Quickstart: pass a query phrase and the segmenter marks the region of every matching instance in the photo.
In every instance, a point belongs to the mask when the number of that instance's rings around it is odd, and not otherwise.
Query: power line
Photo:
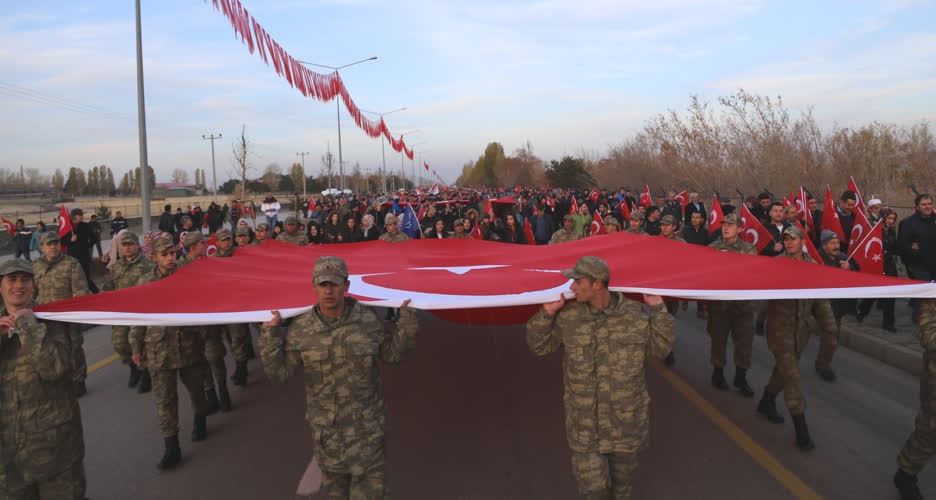
[[[31,89],[0,81],[0,94],[19,99],[47,105],[56,106],[66,110],[81,113],[98,115],[105,118],[119,120],[130,120],[134,117],[126,114],[110,111],[90,105],[73,102],[57,97],[41,93]]]

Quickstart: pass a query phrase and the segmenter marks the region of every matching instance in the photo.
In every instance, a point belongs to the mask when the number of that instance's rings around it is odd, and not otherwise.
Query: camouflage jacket
[[[302,368],[306,387],[306,418],[313,432],[317,457],[324,468],[335,471],[347,471],[356,474],[383,454],[384,402],[377,359],[390,363],[399,363],[414,346],[418,324],[415,310],[401,308],[395,332],[389,337],[375,311],[346,296],[344,315],[337,319],[324,318],[317,307],[293,319],[286,329],[285,339],[275,335],[277,328],[263,327],[258,338],[262,363],[267,376],[283,384],[297,369]]]
[[[919,339],[921,346],[929,353],[936,353],[936,299],[929,298],[921,299],[919,307],[919,325],[916,333]]]
[[[672,236],[668,237],[663,236],[665,238],[683,243],[687,243],[686,240],[674,233]]]
[[[291,235],[285,231],[276,236],[276,240],[284,243],[291,244],[299,246],[305,246],[309,244],[309,241],[307,237],[304,233],[298,231]]]
[[[36,284],[36,300],[38,304],[43,304],[56,301],[90,294],[85,275],[79,263],[75,258],[62,254],[50,262],[44,257],[36,260],[33,264],[34,279]]]
[[[155,264],[152,260],[144,256],[141,250],[129,261],[122,257],[115,261],[106,274],[106,279],[102,291],[109,291],[122,289],[134,286],[138,283],[140,277],[153,271]]]
[[[451,237],[451,238],[458,239],[471,239],[472,237],[469,233],[461,232],[463,233],[459,233],[455,232]]]
[[[202,258],[207,258],[205,257],[201,257],[198,259],[191,259],[188,254],[178,258],[176,262],[175,270],[185,266],[193,263]]]
[[[728,243],[724,238],[720,238],[708,245],[711,248],[721,251],[747,255],[757,255],[758,253],[755,246],[745,241],[738,237],[734,243]]]
[[[0,337],[0,452],[3,469],[17,469],[30,482],[51,478],[65,471],[76,462],[83,459],[84,450],[79,406],[74,392],[69,340],[65,330],[59,323],[48,323],[37,319],[30,313],[16,319],[14,332]],[[0,317],[8,315],[5,307],[0,304]]]
[[[798,352],[802,350],[808,341],[810,333],[810,317],[814,315],[820,327],[826,333],[837,331],[838,327],[829,300],[825,299],[785,299],[768,301],[766,314],[768,347],[773,350],[778,346],[777,342],[793,341]],[[803,251],[801,261],[817,263]],[[785,252],[774,258],[794,258]]]
[[[227,252],[223,251],[220,248],[211,256],[221,258],[228,258],[233,257],[235,251],[238,247],[232,246]]]
[[[648,233],[641,227],[636,230],[632,227],[628,227],[624,232],[627,232],[633,234],[648,235]]]
[[[649,356],[662,358],[668,355],[675,339],[673,316],[668,313],[664,304],[652,307],[649,316],[641,303],[628,299],[620,292],[611,292],[611,301],[605,310],[596,310],[587,303],[571,302],[552,317],[542,309],[526,324],[526,339],[531,353],[542,356],[551,353],[564,346],[563,360],[565,423],[568,443],[573,452],[630,453],[643,449],[648,442],[649,396],[646,390],[645,361]]]
[[[157,369],[171,370],[194,365],[204,360],[204,341],[205,327],[153,326],[135,326],[130,329],[129,338],[133,354],[143,354],[146,361],[146,367],[152,370]],[[153,271],[142,276],[137,284],[142,285],[170,276],[178,266],[165,275],[161,274],[159,268],[154,266]]]
[[[408,235],[400,231],[396,231],[398,232],[392,234],[388,232],[381,234],[378,239],[389,242],[393,243],[398,242],[408,241],[409,239]]]
[[[566,243],[564,242],[574,241],[583,238],[582,232],[572,231],[567,231],[563,228],[555,232],[548,243],[551,244]]]

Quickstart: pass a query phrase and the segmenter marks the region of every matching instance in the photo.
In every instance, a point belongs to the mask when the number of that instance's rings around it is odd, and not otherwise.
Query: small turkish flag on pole
[[[826,196],[825,196],[823,217],[821,223],[821,230],[829,230],[836,234],[841,241],[846,241],[845,237],[838,213],[830,187],[827,184]]]
[[[871,225],[863,211],[858,210],[857,207],[852,211],[855,215],[855,221],[850,235],[848,247],[849,250],[853,249],[855,244],[857,244],[864,240],[866,236],[870,233],[872,229]]]
[[[722,222],[724,215],[717,197],[716,195],[713,200],[712,210],[709,215],[709,233],[710,235],[721,228]]]
[[[66,235],[67,235],[73,231],[73,225],[72,227],[71,217],[69,212],[64,205],[61,205],[58,228],[58,232],[59,238],[64,240]]]
[[[629,206],[628,197],[623,197],[620,203],[617,208],[621,215],[623,219],[620,223],[625,224],[629,221],[631,215]]]
[[[683,191],[676,195],[674,199],[680,203],[681,209],[684,209],[688,203],[689,199],[689,195],[688,195],[687,191]]]
[[[524,230],[527,241],[529,245],[536,245],[529,218],[524,219]],[[537,211],[534,207],[534,213]]]
[[[578,206],[577,201],[574,195],[572,197],[572,202],[569,213],[571,215],[575,215],[578,211]]]
[[[493,209],[493,205],[491,200],[489,196],[486,203],[485,213],[487,213],[490,217],[492,225],[493,224],[495,219],[495,214]]]
[[[15,228],[15,224],[12,222],[4,218],[0,218],[0,222],[6,230],[11,236],[11,237],[15,237],[16,233]]]
[[[599,193],[597,189],[598,188],[594,188],[591,193],[590,193],[588,198],[593,204],[597,204],[599,197]]]
[[[652,205],[652,196],[648,185],[646,185],[645,190],[640,196],[639,204],[644,206],[648,208]]]
[[[819,264],[824,264],[824,263],[819,253],[813,244],[811,239],[807,236],[803,240],[806,251],[809,256]],[[806,234],[801,224],[797,220],[796,226]]]
[[[883,228],[881,222],[878,222],[858,245],[854,246],[849,257],[854,259],[859,266],[861,272],[880,275],[884,274],[883,253]]]
[[[743,203],[741,205],[741,218],[742,228],[740,236],[743,240],[754,245],[759,253],[769,244],[773,242],[772,236],[769,232],[751,212],[747,205]]]
[[[600,214],[598,211],[594,211],[593,220],[590,227],[590,236],[592,235],[605,234],[606,232],[604,224]]]
[[[474,239],[478,240],[482,240],[483,238],[483,234],[480,228],[480,220],[479,220],[477,221],[476,221],[475,225],[470,234]]]
[[[856,202],[855,209],[861,212],[865,212],[865,207],[859,190],[857,184],[852,176],[850,176],[850,182],[849,180],[848,190],[854,191],[856,195]]]

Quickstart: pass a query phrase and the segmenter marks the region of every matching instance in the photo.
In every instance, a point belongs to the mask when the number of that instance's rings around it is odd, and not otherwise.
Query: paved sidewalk
[[[911,320],[911,312],[907,299],[896,299],[895,312],[897,333],[893,333],[882,329],[882,312],[875,306],[867,317],[860,324],[854,316],[846,316],[842,321],[842,328],[839,341],[840,345],[864,354],[899,369],[918,375],[922,372],[922,349],[916,336],[916,329]]]

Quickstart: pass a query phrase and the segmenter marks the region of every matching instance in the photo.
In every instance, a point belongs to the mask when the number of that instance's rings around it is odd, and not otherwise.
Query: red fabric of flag
[[[716,195],[713,200],[712,209],[709,215],[709,233],[710,235],[721,228],[722,222],[724,218],[724,215],[717,197]]]
[[[590,235],[606,234],[606,230],[601,216],[599,212],[595,210],[590,228]]]
[[[821,223],[821,230],[829,230],[836,234],[842,242],[846,240],[842,226],[839,217],[837,208],[834,201],[830,187],[827,184],[826,196],[825,196],[823,217]]]
[[[4,228],[10,235],[11,237],[15,237],[16,233],[15,228],[15,224],[12,222],[4,218],[0,218],[0,222]]]
[[[71,217],[69,212],[63,204],[60,210],[59,222],[58,227],[58,234],[60,239],[65,239],[66,235],[67,235],[73,231],[73,225],[72,227]]]
[[[884,275],[883,246],[883,227],[881,221],[866,234],[864,239],[856,246],[849,246],[852,250],[849,257],[855,260],[859,267],[860,272],[878,275]]]

